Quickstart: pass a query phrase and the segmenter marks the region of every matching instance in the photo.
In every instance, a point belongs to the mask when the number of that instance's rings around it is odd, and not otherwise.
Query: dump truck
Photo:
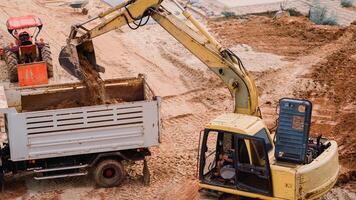
[[[109,104],[89,106],[84,104],[89,99],[87,89],[82,83],[74,83],[29,87],[10,87],[0,86],[1,106],[0,113],[4,114],[6,141],[1,144],[0,153],[0,176],[2,181],[8,177],[25,172],[33,172],[35,180],[52,179],[66,177],[81,176],[92,174],[96,184],[102,187],[112,187],[120,184],[125,177],[124,161],[144,161],[143,167],[144,183],[149,184],[150,176],[145,157],[151,154],[149,148],[159,144],[160,130],[160,116],[159,112],[160,98],[153,93],[143,76],[133,78],[105,80],[105,87],[107,98],[117,100]]]

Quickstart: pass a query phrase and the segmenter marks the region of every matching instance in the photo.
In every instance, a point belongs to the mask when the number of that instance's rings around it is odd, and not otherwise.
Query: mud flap
[[[147,161],[148,160],[144,159],[144,163],[142,164],[144,164],[143,169],[143,182],[145,186],[149,186],[150,184],[150,172],[148,166]]]

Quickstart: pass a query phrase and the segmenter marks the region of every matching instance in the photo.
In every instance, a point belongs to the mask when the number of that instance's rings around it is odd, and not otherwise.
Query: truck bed
[[[109,80],[105,82],[106,90],[107,94],[113,99],[121,99],[119,103],[91,106],[81,106],[87,97],[85,87],[80,83],[31,88],[11,89],[5,90],[6,97],[8,102],[8,108],[1,109],[0,112],[5,113],[5,123],[7,135],[10,147],[11,161],[17,161],[35,159],[40,159],[85,154],[105,152],[139,148],[144,148],[158,145],[160,127],[159,120],[159,98],[155,97],[153,93],[142,77],[137,78]],[[49,109],[63,102],[63,101],[73,100],[79,104],[68,104],[72,108],[54,109]]]

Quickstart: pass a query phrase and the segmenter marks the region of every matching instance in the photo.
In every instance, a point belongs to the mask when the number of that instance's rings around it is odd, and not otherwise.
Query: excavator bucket
[[[78,45],[68,44],[67,46],[63,47],[59,55],[59,62],[62,67],[70,74],[74,76],[80,80],[84,80],[84,76],[80,68],[80,59],[86,59],[96,71],[101,72],[105,72],[105,69],[97,64],[96,61],[95,53],[93,44],[92,40],[88,40]]]

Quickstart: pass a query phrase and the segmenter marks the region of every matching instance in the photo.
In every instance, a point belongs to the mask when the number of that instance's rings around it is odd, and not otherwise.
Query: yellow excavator
[[[255,84],[239,58],[231,51],[221,46],[192,15],[178,1],[170,0],[128,0],[118,5],[81,24],[73,25],[66,45],[60,53],[59,59],[60,65],[71,74],[82,80],[85,78],[80,69],[80,59],[86,59],[97,72],[104,72],[104,68],[97,64],[92,39],[128,24],[131,29],[137,29],[146,24],[149,18],[153,19],[217,75],[218,75],[228,88],[234,99],[234,113],[223,114],[210,122],[201,133],[198,159],[199,183],[201,190],[219,193],[226,193],[239,196],[262,199],[314,199],[323,195],[331,189],[336,182],[340,168],[338,158],[337,145],[335,141],[320,137],[315,138],[309,137],[312,106],[310,101],[284,98],[279,101],[279,120],[275,135],[271,135],[269,130],[263,122],[258,105],[258,92]],[[88,28],[89,24],[95,24],[94,28]],[[177,10],[181,11],[178,18]],[[174,7],[175,11],[170,11]]]

